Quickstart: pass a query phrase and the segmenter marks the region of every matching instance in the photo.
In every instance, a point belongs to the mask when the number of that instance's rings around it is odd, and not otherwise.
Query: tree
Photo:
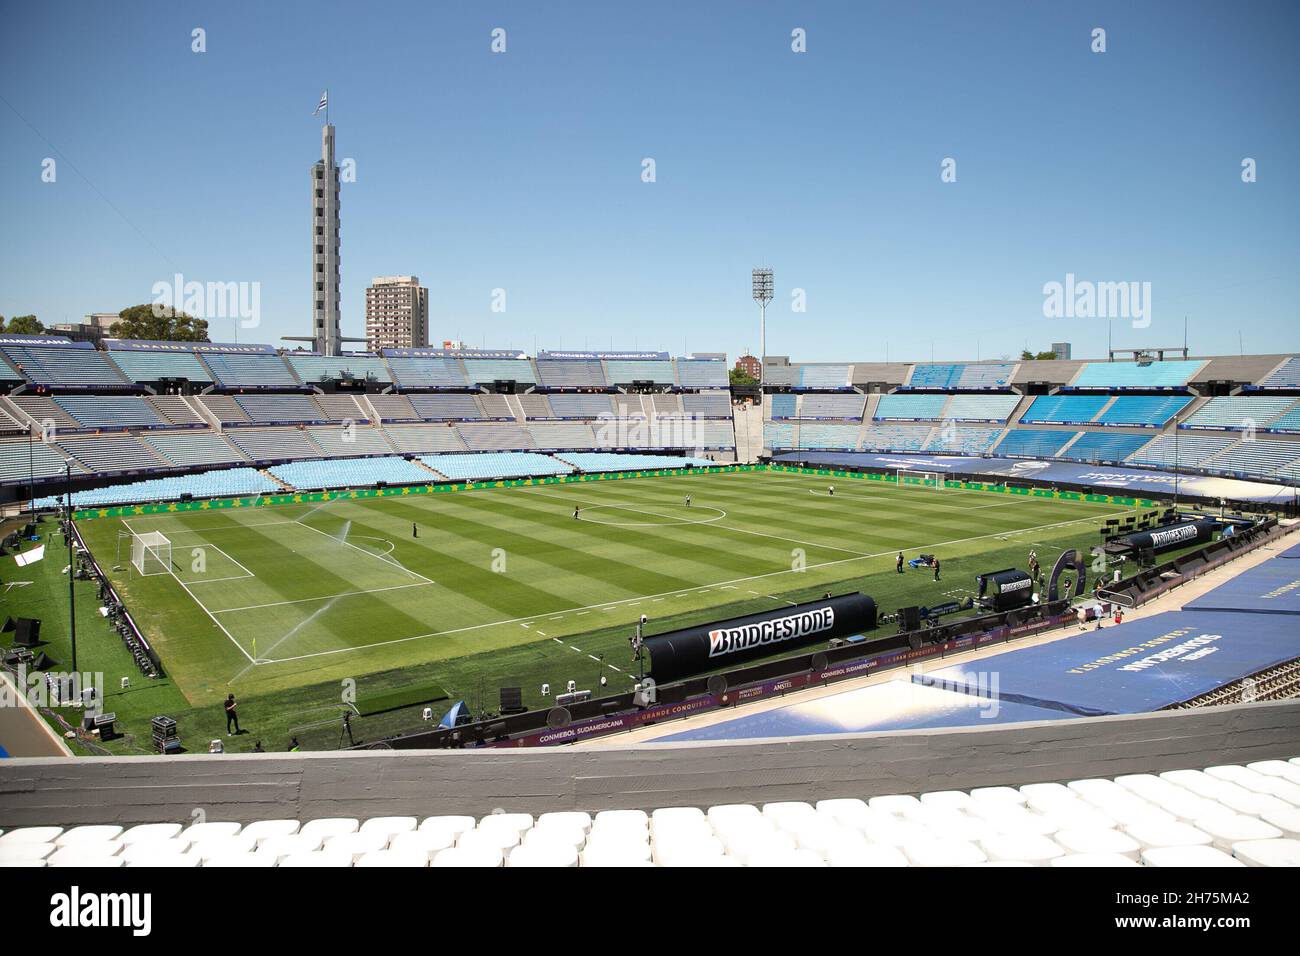
[[[757,380],[752,376],[742,369],[733,367],[729,372],[729,378],[731,386],[740,386],[757,384]]]
[[[1025,349],[1021,354],[1021,361],[1054,360],[1058,357],[1054,351],[1046,351],[1035,354]]]
[[[118,321],[108,331],[115,338],[181,342],[208,342],[208,322],[168,307],[158,307],[156,315],[154,305],[142,304],[121,310]]]
[[[6,325],[3,320],[0,316],[0,330],[12,334],[39,335],[45,333],[45,328],[35,315],[16,316],[10,319]]]

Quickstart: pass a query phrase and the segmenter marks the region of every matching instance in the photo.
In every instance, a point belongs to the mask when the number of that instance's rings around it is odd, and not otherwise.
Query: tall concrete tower
[[[335,157],[335,127],[327,123],[322,129],[322,157],[312,166],[313,244],[313,324],[311,340],[315,352],[333,357],[341,352],[340,311],[340,250],[339,169]]]

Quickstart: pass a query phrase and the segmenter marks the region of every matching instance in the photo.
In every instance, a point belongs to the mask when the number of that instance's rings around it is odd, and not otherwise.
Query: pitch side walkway
[[[1166,594],[1141,607],[1125,613],[1125,624],[1104,626],[1099,636],[1091,627],[1083,634],[1071,627],[1004,645],[984,648],[818,688],[811,688],[779,698],[574,745],[578,747],[619,747],[631,742],[745,739],[808,734],[877,732],[908,728],[975,726],[1034,720],[1056,720],[1078,717],[1079,713],[1034,693],[1021,695],[1003,684],[1007,659],[1076,638],[1101,639],[1122,649],[1177,630],[1169,616],[1151,624],[1154,617],[1187,609],[1215,591],[1217,604],[1227,588],[1234,591],[1261,575],[1272,586],[1275,562],[1283,553],[1300,558],[1294,533],[1271,543]],[[1243,615],[1240,622],[1233,621],[1240,639],[1233,644],[1248,643],[1260,653],[1246,653],[1252,662],[1276,653],[1294,657],[1300,655],[1300,621],[1294,616]],[[937,686],[926,677],[961,667],[970,680]],[[972,665],[999,657],[997,693],[991,685],[993,667]],[[1062,646],[1043,653],[1056,660],[1064,659]],[[1267,630],[1285,636],[1259,639],[1250,636]],[[1276,650],[1269,641],[1285,640],[1291,650]],[[1296,578],[1300,579],[1300,561],[1286,558],[1285,565],[1297,564]],[[1187,694],[1171,691],[1180,700],[1196,694],[1195,688]]]

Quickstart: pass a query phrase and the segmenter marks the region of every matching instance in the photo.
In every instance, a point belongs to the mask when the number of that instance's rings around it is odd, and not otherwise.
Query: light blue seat
[[[1023,429],[1018,428],[1010,430],[995,449],[993,454],[1011,457],[1023,457],[1050,458],[1055,457],[1060,448],[1077,433],[1072,431],[1045,429]]]
[[[950,396],[939,394],[919,394],[897,393],[882,395],[873,417],[877,420],[936,420],[942,418],[944,408]]]
[[[1076,395],[1037,396],[1020,419],[1021,423],[1078,424],[1091,423],[1096,416],[1110,399],[1106,396]]]
[[[1119,433],[1095,432],[1086,432],[1059,456],[1063,458],[1085,461],[1123,461],[1152,439],[1147,435],[1136,435]]]
[[[458,480],[479,480],[518,477],[531,477],[566,474],[574,471],[571,466],[550,456],[537,453],[484,453],[480,454],[446,455],[427,455],[419,457],[422,462],[448,478]]]
[[[1189,396],[1120,396],[1094,420],[1098,424],[1124,425],[1150,427],[1162,427],[1192,401]]]
[[[1176,387],[1185,385],[1189,379],[1203,368],[1207,362],[1200,360],[1175,360],[1171,361],[1156,361],[1143,365],[1133,362],[1092,362],[1085,364],[1071,384],[1078,388],[1105,388],[1110,389]]]
[[[1005,422],[1016,408],[1020,400],[1020,396],[1015,394],[1001,395],[981,395],[959,394],[954,396],[945,414],[946,418],[955,421]]]
[[[391,485],[426,484],[436,479],[429,471],[403,458],[390,456],[384,457],[300,461],[273,466],[267,470],[277,478],[297,489],[306,490],[334,488],[349,488],[370,487],[382,482]]]
[[[673,456],[605,453],[562,453],[556,457],[582,471],[591,473],[598,472],[645,470],[709,466],[717,464],[709,460],[691,457],[677,457]]]

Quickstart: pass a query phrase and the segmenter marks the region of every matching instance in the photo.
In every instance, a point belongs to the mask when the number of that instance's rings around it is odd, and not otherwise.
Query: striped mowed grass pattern
[[[610,655],[613,689],[624,690],[632,679],[624,639],[588,645],[580,637],[647,614],[659,620],[741,602],[772,608],[811,588],[862,589],[888,610],[902,603],[938,603],[947,587],[970,586],[974,573],[996,569],[987,561],[965,561],[977,555],[1023,565],[1027,549],[1095,544],[1097,523],[1123,509],[1113,505],[859,481],[840,481],[832,498],[825,478],[780,473],[738,472],[560,485],[483,489],[455,494],[352,500],[92,521],[81,526],[93,550],[104,553],[120,530],[164,532],[172,541],[172,574],[142,577],[129,567],[115,576],[136,619],[155,642],[170,673],[192,704],[215,700],[229,689],[260,693],[535,644],[540,656]],[[928,574],[894,581],[893,557],[899,551],[936,551],[945,563],[945,584],[930,586]]]

